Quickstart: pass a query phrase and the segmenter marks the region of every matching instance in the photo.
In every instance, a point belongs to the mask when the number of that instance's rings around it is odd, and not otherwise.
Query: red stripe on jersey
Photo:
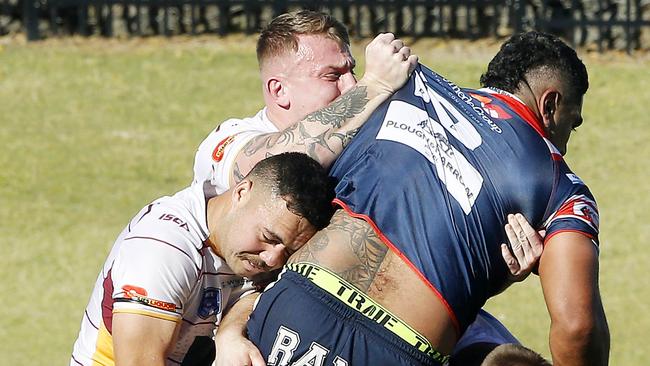
[[[111,271],[112,273],[112,268],[111,268],[103,282],[103,297],[101,305],[102,314],[103,322],[107,329],[110,334],[112,334],[112,317],[113,305],[114,301],[112,297],[113,289],[113,285]]]
[[[352,217],[362,219],[368,223],[383,242],[409,266],[416,274],[434,293],[440,300],[446,309],[452,321],[456,331],[457,336],[460,337],[460,326],[453,310],[442,295],[426,278],[410,260],[385,236],[371,218],[365,215],[353,212],[346,204],[337,198],[332,201],[341,207]]]
[[[491,95],[499,99],[507,104],[511,108],[521,117],[543,137],[548,138],[549,136],[545,131],[542,124],[529,107],[512,97],[505,94],[499,93],[492,93]]]

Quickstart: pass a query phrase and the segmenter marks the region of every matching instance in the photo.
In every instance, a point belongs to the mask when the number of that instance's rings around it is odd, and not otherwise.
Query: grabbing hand
[[[391,95],[403,85],[417,65],[418,59],[417,55],[412,55],[409,47],[405,46],[401,40],[396,38],[392,33],[384,33],[378,35],[366,48],[365,56],[366,58],[366,68],[363,78],[358,82],[368,86],[368,88],[379,94]]]
[[[543,249],[543,241],[544,231],[536,232],[522,214],[508,215],[508,222],[505,226],[506,233],[512,249],[512,252],[506,244],[501,244],[502,255],[510,271],[509,278],[510,282],[519,282],[524,280],[530,273],[537,264],[542,253]]]
[[[258,366],[266,366],[266,363],[257,347],[245,337],[243,335],[232,332],[228,334],[220,333],[222,334],[217,333],[216,342],[216,358],[213,366],[228,366],[235,365]]]

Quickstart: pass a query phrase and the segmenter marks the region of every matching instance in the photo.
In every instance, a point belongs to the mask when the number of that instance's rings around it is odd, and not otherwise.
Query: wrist
[[[366,88],[368,97],[371,99],[377,97],[383,98],[387,98],[391,96],[394,92],[393,88],[378,77],[373,74],[369,73],[365,73],[363,77],[359,81],[356,86],[362,86]]]
[[[243,327],[237,327],[231,326],[224,329],[218,329],[215,335],[215,342],[220,343],[221,341],[235,339],[246,338],[246,330],[245,326]]]

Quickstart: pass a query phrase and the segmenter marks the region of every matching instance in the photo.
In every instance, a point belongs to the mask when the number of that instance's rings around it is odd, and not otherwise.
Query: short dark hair
[[[257,42],[257,56],[260,69],[266,60],[272,57],[281,55],[289,51],[297,51],[298,47],[298,35],[321,35],[337,42],[340,47],[349,46],[350,42],[347,28],[337,19],[326,13],[307,10],[282,14],[273,19],[262,31]]]
[[[575,51],[556,36],[550,34],[534,31],[514,35],[503,44],[498,52],[490,62],[486,71],[480,78],[481,85],[485,87],[495,87],[515,94],[523,82],[527,83],[526,77],[529,73],[545,69],[555,74],[564,81],[568,91],[575,97],[582,97],[588,89],[588,77],[585,65],[578,57]]]
[[[481,366],[551,366],[551,364],[539,354],[519,344],[502,344],[497,347],[487,355]]]
[[[329,224],[335,209],[332,203],[334,196],[334,179],[328,176],[326,169],[313,159],[304,153],[288,152],[269,157],[257,163],[247,176],[257,178],[270,189],[272,193],[282,198],[286,201],[289,211],[308,220],[318,231],[324,228]]]

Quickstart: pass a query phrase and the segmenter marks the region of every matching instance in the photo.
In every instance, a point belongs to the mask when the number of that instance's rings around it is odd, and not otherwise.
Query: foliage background
[[[18,39],[0,38],[0,278],[0,365],[67,365],[83,311],[98,272],[113,241],[131,216],[149,201],[181,189],[191,182],[193,157],[196,147],[210,130],[226,118],[253,115],[262,105],[254,49],[254,37],[235,36],[227,38],[160,38],[116,40],[66,38],[26,44]],[[589,70],[591,86],[584,105],[585,123],[570,142],[568,160],[574,171],[586,181],[598,199],[601,215],[601,289],[612,335],[611,365],[650,365],[645,338],[650,330],[649,295],[646,283],[650,258],[644,243],[650,232],[648,171],[650,130],[648,122],[650,91],[649,56],[640,52],[631,56],[610,53],[604,55],[581,53]],[[547,335],[549,323],[537,278],[531,278],[488,303],[487,308],[502,320],[522,342],[548,356]],[[419,40],[412,46],[423,62],[461,85],[477,86],[479,75],[498,47],[496,41],[470,42]],[[365,40],[354,44],[361,75]]]

